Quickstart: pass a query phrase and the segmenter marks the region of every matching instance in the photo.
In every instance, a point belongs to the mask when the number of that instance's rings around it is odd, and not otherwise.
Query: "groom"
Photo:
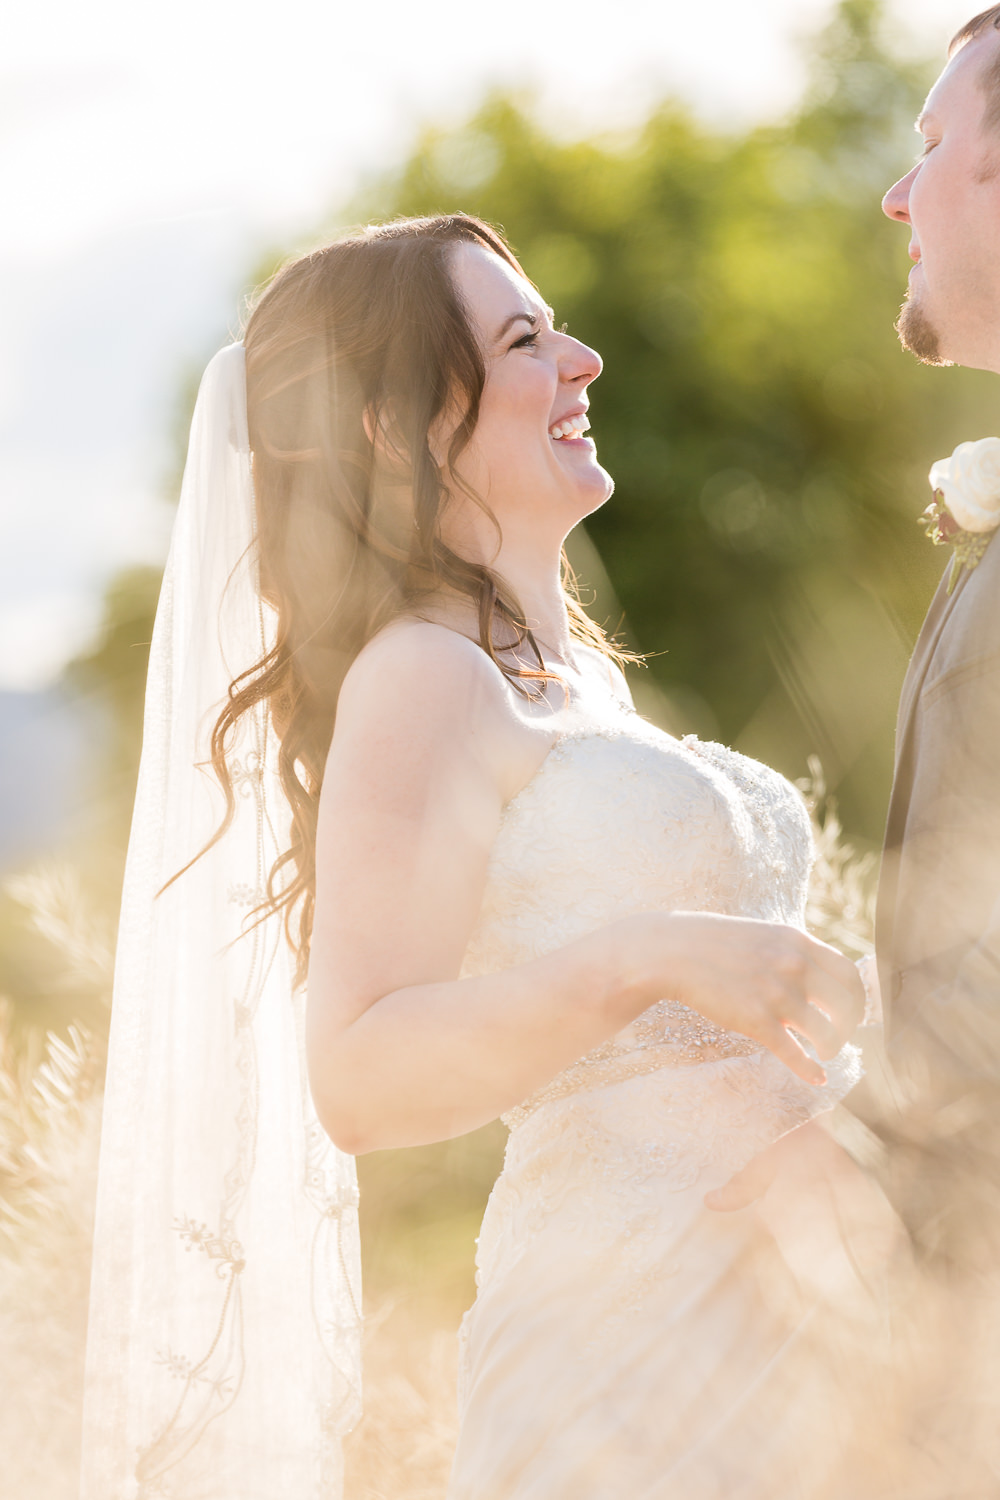
[[[886,1017],[887,1049],[899,1095],[874,1125],[888,1148],[888,1187],[921,1259],[953,1276],[989,1267],[1000,1257],[1000,541],[992,539],[974,572],[963,569],[952,592],[942,580],[920,635],[903,688],[897,731],[896,761],[878,898],[876,946]],[[928,365],[960,364],[1000,373],[1000,11],[1000,4],[974,18],[953,38],[948,65],[933,87],[918,123],[924,149],[916,166],[889,190],[882,204],[887,216],[909,226],[912,269],[898,330],[903,346]]]
[[[876,1101],[870,1087],[849,1100],[883,1143],[883,1185],[911,1236],[918,1260],[937,1276],[964,1284],[1000,1261],[1000,540],[993,539],[975,570],[962,572],[951,594],[942,580],[920,635],[903,689],[897,732],[896,762],[878,898],[876,941],[893,1096]],[[1000,10],[998,4],[970,21],[952,41],[948,64],[931,91],[918,123],[924,146],[919,162],[885,196],[887,216],[909,227],[912,268],[898,329],[903,346],[928,365],[962,364],[1000,373]],[[794,1132],[706,1201],[715,1209],[736,1210],[764,1195],[777,1173],[801,1180],[810,1162],[837,1172],[837,1149],[813,1127]]]

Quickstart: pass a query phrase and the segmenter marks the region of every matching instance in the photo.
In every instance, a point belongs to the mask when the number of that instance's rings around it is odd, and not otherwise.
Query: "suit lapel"
[[[887,1024],[894,996],[890,993],[899,855],[905,832],[914,769],[913,758],[914,727],[921,692],[938,643],[969,575],[969,569],[963,569],[951,594],[946,591],[950,565],[938,586],[917,641],[903,687],[897,724],[895,770],[888,811],[876,908],[876,942]]]
[[[903,686],[897,723],[896,742],[896,757],[897,779],[909,742],[917,703],[936,647],[952,610],[970,575],[968,569],[962,569],[952,594],[947,594],[947,582],[951,569],[950,564],[940,582],[920,632]]]

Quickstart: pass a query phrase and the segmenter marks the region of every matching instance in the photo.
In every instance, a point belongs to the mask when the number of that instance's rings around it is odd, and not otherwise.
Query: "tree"
[[[605,356],[605,372],[593,391],[594,432],[618,493],[590,525],[638,645],[650,654],[650,677],[667,696],[672,727],[718,736],[798,777],[818,752],[849,832],[877,841],[887,799],[895,706],[907,652],[943,562],[913,522],[929,497],[925,477],[932,460],[993,425],[989,380],[974,372],[923,370],[900,350],[891,328],[906,280],[905,238],[879,214],[880,193],[906,167],[916,114],[929,74],[894,57],[882,38],[882,0],[842,0],[812,55],[811,82],[801,106],[787,121],[734,134],[710,129],[669,99],[627,140],[560,141],[541,124],[529,98],[493,96],[459,129],[428,128],[400,168],[370,182],[337,223],[464,208],[505,227],[533,278],[570,326]],[[138,750],[144,656],[155,597],[156,576],[134,574],[111,585],[103,642],[74,676],[114,704],[117,828],[128,818]]]
[[[888,791],[895,706],[907,652],[943,562],[913,525],[929,496],[924,478],[932,460],[989,425],[987,384],[977,374],[921,370],[898,346],[892,327],[905,283],[905,238],[879,214],[881,193],[905,169],[925,76],[893,58],[882,41],[878,0],[844,0],[815,49],[809,93],[793,119],[737,135],[710,130],[669,100],[627,142],[553,140],[524,99],[494,96],[458,131],[428,130],[405,165],[369,186],[354,208],[359,219],[465,209],[504,226],[558,318],[604,354],[606,371],[592,393],[593,425],[602,459],[617,480],[617,495],[589,526],[656,681],[673,703],[673,725],[719,736],[797,776],[817,751],[851,832],[878,839]]]

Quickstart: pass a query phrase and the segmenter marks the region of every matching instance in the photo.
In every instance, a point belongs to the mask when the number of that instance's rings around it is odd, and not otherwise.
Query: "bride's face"
[[[601,505],[612,494],[613,481],[597,461],[595,443],[580,430],[589,402],[588,387],[603,369],[599,355],[576,339],[553,328],[551,312],[532,286],[500,257],[477,245],[462,242],[451,253],[452,276],[484,351],[487,375],[476,429],[458,464],[459,476],[487,503],[500,524],[506,542],[535,537],[540,544],[562,541],[577,522]],[[472,508],[458,504],[473,522]]]

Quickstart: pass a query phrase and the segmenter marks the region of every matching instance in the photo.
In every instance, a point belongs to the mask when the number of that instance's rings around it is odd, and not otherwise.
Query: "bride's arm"
[[[719,1024],[761,1040],[807,1081],[822,1082],[822,1069],[797,1046],[785,1026],[791,1022],[825,1057],[834,1055],[861,1015],[850,962],[792,928],[703,914],[649,913],[625,918],[538,959],[490,976],[458,979],[459,968],[483,898],[488,857],[506,801],[531,774],[551,737],[515,714],[495,668],[473,644],[444,630],[401,630],[369,647],[346,681],[320,802],[315,917],[310,967],[307,1040],[312,1090],[320,1119],[338,1145],[353,1153],[444,1139],[473,1129],[513,1106],[666,994],[685,1001]]]

